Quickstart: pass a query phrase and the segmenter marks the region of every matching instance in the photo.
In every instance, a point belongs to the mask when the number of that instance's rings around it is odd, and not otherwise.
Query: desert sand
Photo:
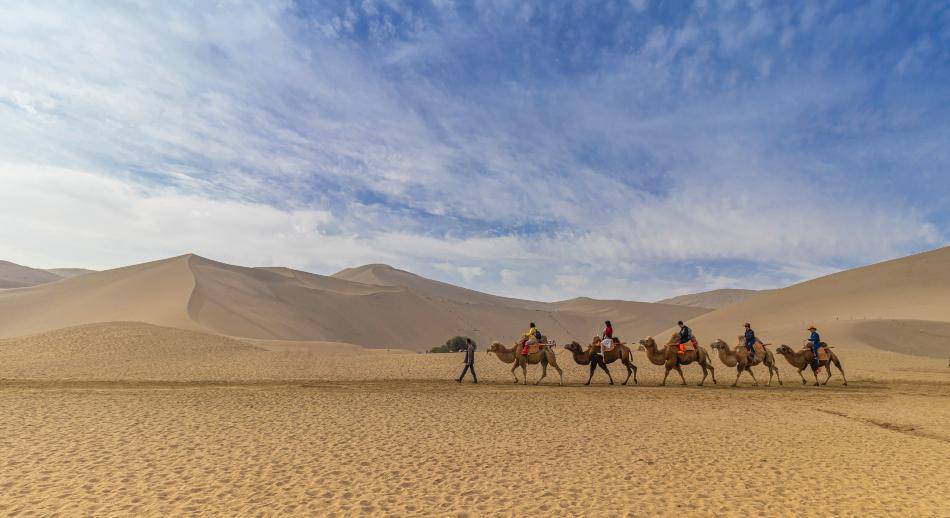
[[[0,307],[7,300],[0,348],[0,515],[165,515],[170,514],[435,515],[772,515],[950,516],[950,346],[949,251],[941,250],[768,292],[690,320],[704,345],[720,333],[733,341],[744,319],[752,319],[767,342],[793,341],[804,337],[803,323],[815,321],[841,359],[850,384],[844,388],[837,372],[826,387],[806,386],[783,358],[777,358],[783,385],[753,387],[749,378],[730,388],[736,372],[713,359],[719,384],[697,387],[699,367],[684,366],[688,386],[657,386],[664,372],[636,351],[639,385],[608,386],[602,372],[585,388],[587,367],[577,365],[563,348],[556,354],[566,386],[559,386],[553,368],[541,385],[513,385],[508,367],[481,347],[475,358],[480,384],[456,383],[462,354],[429,354],[326,340],[284,339],[213,331],[234,308],[255,309],[234,321],[271,322],[271,331],[300,325],[300,315],[284,316],[280,305],[248,304],[246,300],[311,302],[306,285],[322,296],[418,301],[490,314],[489,308],[532,311],[440,285],[438,294],[427,293],[425,282],[410,288],[377,277],[363,282],[279,269],[244,269],[189,257],[82,276],[45,285],[0,292]],[[669,324],[652,315],[668,305],[577,299],[543,306],[538,312],[598,320],[612,317],[622,337],[637,338],[623,326],[651,326],[659,336]],[[37,318],[9,301],[50,305]],[[409,335],[419,320],[387,321]],[[14,329],[57,326],[16,336]],[[528,381],[537,381],[541,368],[532,366]],[[66,292],[57,286],[88,281]],[[610,367],[616,379],[623,369],[616,363]]]
[[[716,309],[739,302],[768,290],[728,289],[715,290],[698,293],[686,294],[670,298],[657,301],[659,303],[703,308]]]

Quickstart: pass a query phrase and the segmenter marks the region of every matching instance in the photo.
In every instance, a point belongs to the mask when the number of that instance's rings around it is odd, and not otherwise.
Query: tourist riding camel
[[[523,337],[515,346],[508,348],[498,342],[493,342],[487,351],[493,353],[503,362],[512,364],[511,372],[515,383],[520,383],[514,371],[520,366],[523,373],[523,383],[527,383],[526,369],[527,365],[542,364],[542,375],[535,384],[539,384],[547,375],[547,368],[549,364],[558,372],[560,378],[559,384],[563,385],[563,372],[557,363],[553,342],[548,344],[542,335],[542,340],[529,344],[524,342],[528,341]],[[525,350],[528,354],[522,354]]]
[[[747,348],[749,357],[748,358],[750,362],[756,362],[755,345],[757,341],[755,334],[751,327],[750,323],[746,322],[744,325],[745,329],[744,334],[744,339],[746,348]]]
[[[819,355],[819,351],[821,344],[820,336],[817,331],[816,327],[813,325],[808,328],[811,333],[809,338],[805,341],[811,345],[813,355],[812,358],[812,368],[817,372],[820,368],[818,359]]]
[[[695,347],[700,347],[691,329],[685,325],[683,321],[678,321],[677,325],[680,327],[678,343],[679,352],[681,355],[685,353],[687,349],[687,344],[691,344]]]
[[[521,348],[521,354],[526,357],[529,353],[530,346],[540,342],[542,335],[534,322],[531,322],[528,330],[523,334],[520,342]]]
[[[790,364],[797,368],[803,384],[808,384],[803,375],[803,371],[807,368],[811,366],[815,380],[815,385],[819,386],[818,375],[818,370],[823,366],[827,368],[827,377],[820,385],[826,385],[830,379],[832,374],[831,364],[835,365],[841,374],[844,380],[843,385],[847,387],[848,383],[840,361],[836,354],[823,342],[819,342],[819,346],[817,355],[810,341],[799,351],[795,351],[787,345],[782,345],[775,351],[782,355]]]
[[[730,348],[723,340],[719,339],[710,345],[718,352],[721,362],[728,367],[736,367],[737,371],[736,379],[732,386],[736,387],[743,370],[749,373],[753,380],[753,385],[758,386],[757,380],[751,368],[761,363],[767,367],[770,375],[768,384],[770,387],[773,375],[777,377],[781,386],[782,382],[772,353],[765,346],[770,345],[757,340],[753,347],[759,347],[762,352],[754,357],[750,355],[745,344],[745,336],[739,336],[739,342],[734,348]]]
[[[702,346],[688,341],[684,344],[682,340],[682,334],[674,334],[666,345],[660,348],[652,337],[640,341],[640,350],[644,351],[651,363],[665,367],[665,373],[661,385],[665,385],[669,372],[674,369],[679,373],[684,386],[686,383],[680,365],[686,365],[694,362],[699,364],[703,372],[703,377],[698,385],[702,386],[707,376],[711,373],[713,382],[717,383],[715,376],[715,370],[709,358],[709,354]],[[684,352],[680,351],[685,348]]]
[[[622,384],[626,385],[632,374],[635,384],[639,383],[636,375],[637,367],[632,363],[633,352],[627,345],[620,342],[618,338],[614,337],[608,340],[604,340],[594,335],[590,346],[583,350],[581,345],[575,341],[563,347],[571,352],[573,358],[578,365],[590,365],[589,377],[585,385],[589,385],[596,368],[600,367],[607,374],[610,385],[614,384],[613,380],[607,365],[619,359],[629,374]]]

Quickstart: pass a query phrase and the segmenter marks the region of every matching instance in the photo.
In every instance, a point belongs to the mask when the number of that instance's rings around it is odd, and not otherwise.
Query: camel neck
[[[664,365],[666,361],[665,355],[661,355],[658,346],[644,346],[644,349],[648,358],[653,364],[658,365]]]

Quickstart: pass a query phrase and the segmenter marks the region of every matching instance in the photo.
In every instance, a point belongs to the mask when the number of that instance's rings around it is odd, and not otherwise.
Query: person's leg
[[[465,365],[462,372],[461,373],[457,380],[457,382],[461,383],[461,382],[464,377],[466,373],[469,369],[470,367],[469,365]]]
[[[474,364],[468,366],[470,369],[471,374],[473,379],[473,383],[476,383],[477,385],[477,378],[476,373],[474,368]]]

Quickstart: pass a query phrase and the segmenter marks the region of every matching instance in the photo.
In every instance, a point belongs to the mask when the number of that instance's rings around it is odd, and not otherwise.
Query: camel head
[[[784,355],[791,354],[793,353],[792,349],[787,345],[783,344],[775,350],[777,352]]]
[[[503,352],[504,350],[504,346],[500,343],[494,340],[486,351],[494,353],[499,352]]]
[[[718,339],[712,343],[711,346],[713,349],[720,350],[728,350],[728,346],[722,339]]]
[[[592,347],[594,345],[600,344],[602,340],[599,336],[594,336],[592,339],[591,343]]]
[[[655,349],[657,345],[653,337],[647,337],[649,338],[639,340],[640,345],[638,348],[639,351],[645,351],[648,346]]]
[[[564,349],[571,351],[571,352],[580,353],[582,352],[582,348],[580,344],[575,341],[572,341],[571,343],[563,345]]]

